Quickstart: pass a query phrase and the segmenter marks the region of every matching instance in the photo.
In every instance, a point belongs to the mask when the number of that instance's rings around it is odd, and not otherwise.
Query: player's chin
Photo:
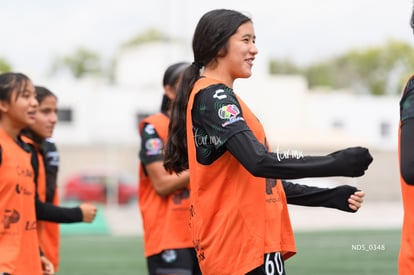
[[[53,129],[45,129],[44,133],[42,133],[44,138],[50,138],[53,134]]]
[[[239,78],[247,78],[251,77],[252,73],[252,71],[250,70],[244,70],[239,76]]]

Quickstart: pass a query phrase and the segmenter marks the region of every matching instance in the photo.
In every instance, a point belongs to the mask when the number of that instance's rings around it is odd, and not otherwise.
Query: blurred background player
[[[402,227],[400,253],[399,252],[398,267],[398,275],[410,275],[414,274],[414,74],[408,80],[403,90],[400,105],[399,149],[400,178],[402,198],[404,214]],[[413,8],[410,21],[411,28],[414,30],[414,6]]]
[[[39,105],[35,117],[35,122],[31,125],[22,131],[26,142],[32,145],[33,152],[32,165],[35,171],[35,183],[37,187],[37,194],[36,213],[38,221],[37,226],[38,236],[41,249],[44,254],[53,264],[56,272],[58,271],[59,259],[59,242],[60,238],[59,223],[85,222],[90,223],[94,220],[98,209],[92,204],[88,203],[83,203],[78,207],[69,208],[63,207],[59,207],[59,196],[57,188],[57,177],[59,162],[59,155],[55,144],[51,139],[57,120],[57,96],[45,87],[35,86],[36,96]]]
[[[141,147],[139,155],[140,160],[139,173],[139,205],[142,217],[144,230],[144,247],[147,260],[147,267],[150,275],[173,275],[192,275],[201,274],[199,269],[188,226],[189,216],[189,190],[188,186],[189,178],[188,171],[184,171],[178,175],[166,171],[163,165],[163,150],[167,140],[168,126],[172,103],[175,99],[177,87],[184,69],[190,65],[186,63],[176,63],[167,68],[163,77],[163,83],[164,93],[160,113],[146,117],[139,123],[139,131],[141,138]]]

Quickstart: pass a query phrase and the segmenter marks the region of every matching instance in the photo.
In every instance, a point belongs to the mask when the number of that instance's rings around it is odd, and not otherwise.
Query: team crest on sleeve
[[[236,105],[232,104],[222,106],[218,111],[218,114],[219,118],[220,118],[226,122],[222,123],[222,127],[226,127],[226,126],[238,121],[243,120],[244,120],[243,117],[239,116],[240,115],[240,111],[238,107]]]
[[[217,91],[216,89],[214,96],[213,94],[213,98],[219,99],[219,100],[227,98],[227,95],[224,94],[224,90],[222,89],[218,89]]]
[[[155,132],[154,126],[150,124],[147,124],[144,129],[145,132],[149,135],[153,135]]]
[[[145,144],[146,151],[146,155],[150,156],[162,154],[163,144],[160,138],[150,138],[152,139],[148,139]]]
[[[46,158],[48,165],[53,166],[59,166],[59,153],[56,151],[52,151],[54,152],[47,152],[46,154]]]

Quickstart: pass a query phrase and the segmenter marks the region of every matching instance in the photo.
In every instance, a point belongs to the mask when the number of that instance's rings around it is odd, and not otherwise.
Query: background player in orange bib
[[[147,259],[147,267],[150,275],[201,275],[193,246],[188,225],[189,215],[189,199],[190,191],[188,187],[189,179],[188,171],[184,171],[179,175],[168,173],[163,166],[164,146],[167,140],[169,119],[171,111],[171,104],[175,99],[177,87],[183,71],[190,64],[182,62],[170,65],[166,70],[163,77],[164,94],[160,113],[146,117],[139,123],[139,131],[141,138],[139,173],[139,205],[142,217],[144,229],[144,241],[145,255]]]
[[[56,95],[46,88],[39,86],[35,86],[37,100],[39,105],[35,116],[35,120],[34,124],[24,129],[22,132],[26,139],[32,146],[33,151],[32,160],[32,165],[35,170],[35,184],[37,188],[36,208],[37,228],[39,243],[43,253],[52,263],[56,272],[58,271],[59,259],[59,242],[60,238],[59,223],[92,222],[96,216],[97,208],[93,204],[87,203],[83,203],[78,207],[68,208],[59,206],[59,198],[57,188],[57,176],[59,161],[59,157],[57,149],[54,143],[51,139],[57,119],[57,99]]]

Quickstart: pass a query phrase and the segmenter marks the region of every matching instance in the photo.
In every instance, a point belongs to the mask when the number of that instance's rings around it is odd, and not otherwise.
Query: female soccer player
[[[1,215],[0,232],[0,274],[22,275],[31,274],[35,275],[48,274],[53,274],[53,266],[48,262],[43,262],[45,265],[42,272],[42,265],[36,229],[35,197],[34,172],[31,165],[31,151],[21,138],[20,133],[22,129],[34,123],[37,106],[34,87],[30,79],[22,73],[0,73],[0,211]]]
[[[93,204],[87,203],[83,203],[78,207],[60,207],[57,189],[57,177],[59,158],[55,144],[50,139],[52,136],[57,120],[57,99],[56,95],[46,88],[39,86],[35,86],[36,96],[38,103],[38,108],[35,117],[35,122],[31,125],[23,130],[24,141],[32,146],[32,164],[35,175],[35,184],[37,188],[36,206],[37,230],[40,247],[46,258],[50,260],[54,266],[55,272],[58,272],[59,258],[59,239],[60,241],[59,223],[65,223],[84,222],[91,223],[94,219],[98,210]]]
[[[414,75],[408,79],[403,91],[400,103],[400,116],[399,139],[399,149],[400,179],[404,214],[401,238],[401,243],[398,264],[398,275],[409,275],[414,274],[414,242],[413,238],[414,234],[414,154],[414,148],[413,144],[414,138]],[[413,8],[410,23],[411,23],[411,27],[414,31],[414,8]]]
[[[269,152],[265,132],[258,119],[232,88],[236,78],[250,78],[254,60],[258,51],[255,43],[256,37],[251,19],[242,13],[231,10],[220,9],[208,12],[202,16],[195,30],[193,38],[193,49],[194,61],[190,67],[184,71],[172,112],[169,128],[169,137],[165,153],[165,167],[170,171],[179,173],[189,168],[191,192],[191,232],[202,273],[206,275],[224,274],[285,274],[284,260],[295,254],[296,250],[287,207],[285,193],[280,179],[291,179],[307,177],[342,176],[354,177],[363,175],[373,159],[366,148],[354,147],[341,150],[325,156],[320,156],[278,160],[276,154]]]
[[[144,227],[144,244],[148,270],[150,275],[201,275],[192,241],[188,225],[189,215],[189,174],[187,170],[179,175],[168,173],[163,166],[163,150],[168,134],[168,126],[172,103],[175,99],[177,87],[184,69],[188,67],[188,63],[181,62],[170,65],[164,73],[163,80],[164,93],[161,108],[161,112],[147,117],[140,122],[139,129],[141,138],[140,161],[139,169],[140,173],[139,194],[139,204]]]

